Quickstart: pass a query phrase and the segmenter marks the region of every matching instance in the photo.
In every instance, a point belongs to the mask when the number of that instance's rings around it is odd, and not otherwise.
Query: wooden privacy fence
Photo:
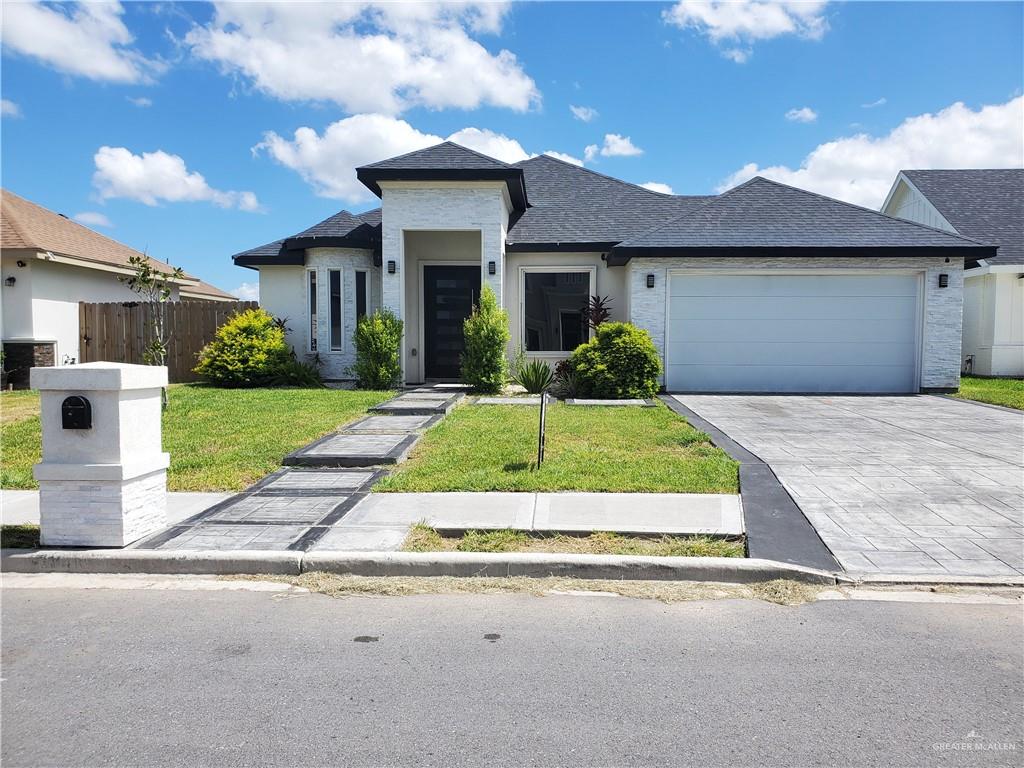
[[[187,382],[197,379],[192,370],[196,363],[198,352],[213,339],[216,330],[235,312],[258,307],[258,302],[181,301],[160,303],[143,302],[79,303],[80,362],[105,361],[144,364],[143,352],[152,339],[152,321],[156,312],[165,312],[165,337],[168,342],[167,364],[170,382]]]

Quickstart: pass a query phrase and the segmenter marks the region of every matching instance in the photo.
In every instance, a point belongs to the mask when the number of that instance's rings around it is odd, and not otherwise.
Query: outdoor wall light
[[[947,288],[949,284],[949,275],[945,273],[940,273],[938,279],[938,284],[940,288]]]
[[[16,279],[14,276],[10,276],[6,278],[4,282],[6,286],[11,286],[15,285],[16,281]]]
[[[655,288],[655,276],[652,272],[646,275],[646,284],[647,288]]]
[[[496,261],[488,261],[488,275],[496,275]]]
[[[22,268],[26,267],[26,262],[22,260],[18,260],[16,263],[17,267]]]
[[[389,274],[395,274],[397,270],[397,264],[395,260],[389,260],[387,263],[387,270]]]

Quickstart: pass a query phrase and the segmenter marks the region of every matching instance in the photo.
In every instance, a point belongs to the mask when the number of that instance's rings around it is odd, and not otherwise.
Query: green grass
[[[538,536],[510,529],[486,531],[469,530],[460,537],[443,537],[431,527],[418,523],[412,529],[403,546],[403,551],[418,552],[455,551],[470,552],[528,552],[621,555],[724,557],[745,557],[745,550],[743,542],[700,536],[631,537],[609,532],[595,532],[587,536],[570,536],[561,534]]]
[[[1024,379],[993,379],[968,376],[962,376],[959,390],[955,396],[964,399],[1003,406],[1020,410],[1024,410]]]
[[[21,524],[17,525],[6,525],[0,526],[0,548],[37,548],[39,544],[39,526],[34,524]]]
[[[537,407],[463,405],[453,411],[445,420],[426,433],[406,463],[374,487],[375,491],[405,492],[464,491],[564,491],[737,493],[738,489],[738,465],[698,431],[661,404],[655,408],[621,407],[584,407],[556,404],[548,410],[545,461],[539,470],[535,469],[538,413]]]
[[[163,443],[171,458],[167,487],[173,491],[218,491],[241,490],[280,466],[283,455],[362,415],[370,407],[387,398],[391,393],[321,389],[218,389],[196,385],[172,385],[169,391],[170,408],[163,415]],[[0,394],[0,412],[7,413],[9,401],[20,409],[20,419],[0,423],[0,487],[15,489],[36,488],[31,467],[41,459],[38,394],[22,392]],[[27,407],[26,400],[35,397],[35,407]]]

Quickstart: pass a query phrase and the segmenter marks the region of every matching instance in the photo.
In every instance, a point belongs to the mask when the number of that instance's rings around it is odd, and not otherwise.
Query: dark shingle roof
[[[708,196],[677,196],[658,193],[545,155],[541,155],[516,164],[524,173],[530,197],[530,208],[511,221],[507,239],[510,244],[557,243],[563,244],[584,243],[617,243],[697,208],[712,198]]]
[[[710,248],[729,249],[813,248],[830,249],[931,248],[972,248],[983,254],[985,246],[964,237],[882,214],[874,211],[759,177],[755,178],[711,200],[696,210],[623,243],[616,250],[619,255],[638,255],[637,251]]]
[[[235,254],[231,257],[238,266],[258,266],[268,264],[304,264],[302,249],[314,247],[344,247],[374,249],[379,241],[381,209],[377,208],[360,214],[353,214],[345,210],[339,212],[307,229],[286,238]]]
[[[494,180],[505,181],[514,209],[523,210],[528,206],[522,170],[452,142],[447,141],[430,147],[356,168],[357,178],[378,197],[382,195],[379,181],[413,181],[420,180],[443,181]]]
[[[958,232],[973,239],[998,245],[999,249],[995,257],[985,259],[990,264],[1024,265],[1024,169],[974,169],[970,170],[907,170],[901,171]]]

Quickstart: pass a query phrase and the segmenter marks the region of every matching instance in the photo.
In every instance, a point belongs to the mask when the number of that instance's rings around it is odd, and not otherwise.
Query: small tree
[[[499,392],[508,379],[508,363],[505,352],[510,336],[507,312],[501,308],[493,291],[488,285],[481,290],[479,305],[474,307],[471,316],[464,321],[464,351],[461,358],[461,372],[463,380],[479,392],[491,394]]]
[[[171,299],[173,283],[181,280],[184,276],[183,269],[175,267],[170,274],[155,269],[149,257],[145,254],[129,257],[129,265],[134,272],[131,276],[119,277],[119,280],[147,301],[155,305],[150,326],[150,341],[143,350],[143,360],[148,365],[164,366],[170,339],[166,331],[166,314],[164,304]],[[165,410],[168,406],[167,388],[162,391],[162,405]]]
[[[403,328],[403,322],[390,310],[378,310],[372,315],[365,316],[359,319],[354,336],[354,342],[356,350],[356,360],[352,370],[360,388],[380,390],[392,389],[401,383],[401,368],[400,353]]]

